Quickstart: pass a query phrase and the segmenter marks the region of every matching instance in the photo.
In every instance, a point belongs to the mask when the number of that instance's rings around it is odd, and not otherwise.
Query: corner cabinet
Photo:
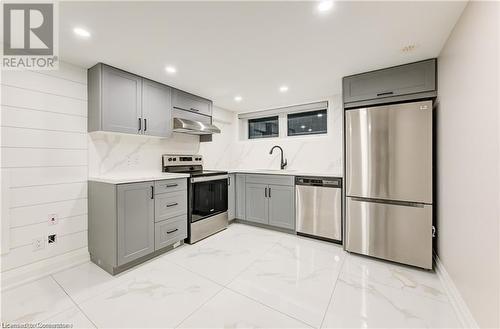
[[[245,208],[244,218],[238,217],[239,219],[250,222],[291,230],[295,230],[295,204],[294,181],[293,176],[263,175],[249,174],[243,176],[245,179],[244,187],[245,189],[242,202],[244,202]],[[239,198],[238,193],[239,189],[237,189],[237,199]]]
[[[101,63],[88,70],[88,131],[104,131],[164,137],[168,137],[171,133],[171,88],[161,84]]]

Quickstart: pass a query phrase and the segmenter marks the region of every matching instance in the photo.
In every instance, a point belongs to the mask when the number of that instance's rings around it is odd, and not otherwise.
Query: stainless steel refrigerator
[[[432,189],[433,184],[432,171],[433,162],[432,151],[432,101],[422,101],[402,104],[346,110],[345,115],[346,133],[345,144],[346,160],[346,247],[348,251],[429,269],[432,269],[432,204],[433,200]]]

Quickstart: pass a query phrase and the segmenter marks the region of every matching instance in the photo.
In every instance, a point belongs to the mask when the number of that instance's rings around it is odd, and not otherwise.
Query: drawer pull
[[[174,232],[178,231],[177,227],[176,229],[169,231],[165,232],[168,234],[174,233]]]
[[[172,207],[178,205],[178,203],[170,203],[172,204],[167,204],[166,207]]]
[[[190,108],[190,110],[195,112],[199,112],[199,110],[195,108]]]
[[[392,95],[393,94],[392,90],[391,92],[388,92],[378,93],[377,96],[381,96]]]
[[[179,185],[176,183],[174,184],[166,184],[165,187],[168,188],[175,187]]]

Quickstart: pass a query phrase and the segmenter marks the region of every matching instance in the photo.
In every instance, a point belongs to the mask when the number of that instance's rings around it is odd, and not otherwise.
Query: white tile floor
[[[436,274],[429,272],[349,254],[336,245],[240,224],[232,224],[228,229],[192,246],[186,245],[115,277],[110,275],[90,262],[25,285],[2,292],[2,322],[13,323],[27,322],[70,323],[76,328],[100,327],[170,327],[193,328],[260,327],[274,328],[365,327],[459,327],[459,323]]]

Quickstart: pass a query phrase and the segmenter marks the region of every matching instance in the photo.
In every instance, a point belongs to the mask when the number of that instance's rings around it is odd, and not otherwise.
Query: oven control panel
[[[162,158],[163,166],[167,166],[180,165],[184,166],[197,165],[202,165],[203,160],[201,155],[172,155],[166,154],[162,156]]]

